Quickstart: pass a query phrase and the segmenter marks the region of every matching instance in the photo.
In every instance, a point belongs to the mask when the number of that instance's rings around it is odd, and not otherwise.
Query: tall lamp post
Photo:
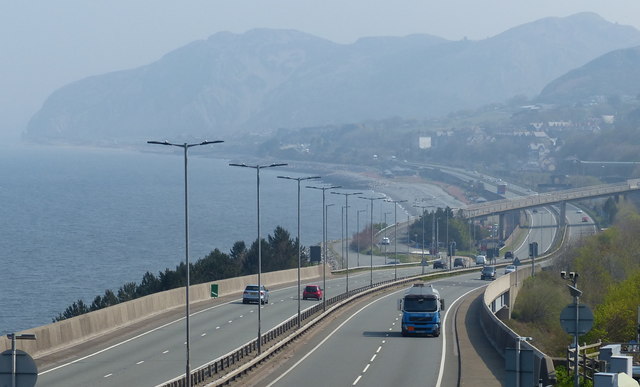
[[[344,223],[345,225],[344,218],[345,206],[341,206],[341,238],[340,236],[341,243],[341,250],[340,254],[342,259],[342,265],[343,269],[347,265],[347,279],[348,277],[348,264],[346,261],[345,254],[344,241],[345,237],[344,228]],[[348,290],[348,285],[347,288]]]
[[[185,384],[187,387],[191,386],[190,373],[190,331],[190,316],[189,296],[190,278],[189,255],[189,238],[188,215],[188,149],[192,147],[218,143],[222,143],[222,140],[216,140],[214,141],[202,141],[204,142],[190,144],[186,143],[181,144],[177,143],[171,143],[167,141],[146,141],[150,144],[173,146],[183,148],[184,152],[184,197],[185,219],[185,254],[186,276],[185,298],[186,310],[186,355]]]
[[[288,176],[277,176],[277,178],[297,181],[297,234],[298,252],[297,283],[298,297],[297,322],[298,328],[300,327],[301,313],[301,306],[300,302],[301,292],[301,281],[300,277],[301,265],[301,250],[300,227],[300,196],[301,198],[300,182],[306,180],[319,179],[320,176],[292,177]]]
[[[364,209],[361,209],[363,210],[357,210],[357,230],[358,234],[360,232],[359,219],[359,215],[361,212],[365,212],[368,210]],[[359,243],[360,238],[357,238],[357,264],[358,268],[360,266],[359,261],[360,252]]]
[[[394,261],[394,280],[397,280],[397,265],[398,261],[397,250],[397,227],[398,223],[397,218],[397,204],[400,203],[407,202],[407,200],[388,200],[386,201],[394,204],[394,256],[395,254]],[[409,227],[408,223],[406,227]]]
[[[384,212],[384,237],[387,238],[387,215],[389,215],[392,213],[390,212]],[[385,243],[384,252],[385,260],[385,264],[387,264],[388,257],[387,256],[387,246]],[[386,239],[385,242],[386,244]]]
[[[440,256],[439,251],[439,224],[440,218],[437,218],[436,221],[436,250],[438,254],[438,258]]]
[[[325,204],[325,190],[330,189],[340,188],[340,186],[329,186],[325,187],[309,186],[305,186],[308,188],[322,190],[322,199],[323,221],[323,287],[323,291],[326,292],[326,276],[327,254],[327,207]],[[326,310],[326,294],[323,294],[323,310]]]
[[[258,354],[261,354],[261,309],[262,303],[261,294],[262,290],[261,279],[261,241],[260,218],[260,169],[283,166],[288,165],[285,163],[275,163],[263,165],[249,165],[242,163],[231,163],[228,165],[239,167],[252,168],[256,170],[257,182],[257,220],[258,246],[258,319],[257,346]]]
[[[346,291],[348,294],[349,288],[349,255],[348,253],[349,249],[348,242],[349,238],[348,233],[348,197],[354,195],[359,195],[363,192],[354,192],[350,193],[334,192],[332,190],[331,194],[344,195],[345,197],[345,237],[347,244],[345,251],[346,259],[346,268],[347,266],[346,275]]]
[[[370,200],[370,212],[371,226],[370,224],[371,230],[371,235],[370,258],[370,286],[372,286],[373,282],[373,269],[372,271],[373,263],[372,265],[373,257],[373,246],[374,242],[373,237],[373,201],[376,200],[382,200],[386,198],[384,197],[358,197],[366,200]]]
[[[426,212],[426,208],[432,207],[433,206],[428,206],[414,205],[414,207],[423,209],[422,218],[422,253],[421,262],[422,270],[422,274],[424,274],[425,268],[424,246],[425,225]]]

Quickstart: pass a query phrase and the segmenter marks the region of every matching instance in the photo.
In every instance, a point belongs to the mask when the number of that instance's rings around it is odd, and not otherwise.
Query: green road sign
[[[217,298],[218,296],[218,284],[211,284],[211,297],[213,298]]]

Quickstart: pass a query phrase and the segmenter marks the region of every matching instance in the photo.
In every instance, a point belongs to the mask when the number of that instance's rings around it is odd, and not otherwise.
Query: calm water
[[[51,319],[80,297],[88,303],[107,289],[116,290],[127,281],[139,282],[146,270],[156,274],[168,267],[172,269],[184,259],[184,165],[182,149],[156,146],[158,153],[140,153],[132,151],[43,147],[0,148],[0,220],[0,335],[51,323]],[[194,147],[189,156],[189,205],[190,261],[194,262],[216,248],[227,253],[235,241],[243,240],[249,244],[257,237],[256,208],[256,169],[230,167],[227,160],[197,157]],[[260,171],[261,234],[264,238],[280,224],[295,238],[297,234],[297,182],[277,179],[277,175],[306,176],[271,167]],[[305,247],[322,241],[322,191],[303,188],[308,184],[301,183],[301,239]],[[327,191],[327,204],[336,203],[329,210],[329,239],[339,239],[341,233],[340,218],[345,196],[332,195]],[[352,197],[350,201],[349,229],[355,231],[355,209],[368,209],[369,202]],[[380,213],[374,208],[374,221],[379,221]],[[214,145],[207,152],[216,152]]]

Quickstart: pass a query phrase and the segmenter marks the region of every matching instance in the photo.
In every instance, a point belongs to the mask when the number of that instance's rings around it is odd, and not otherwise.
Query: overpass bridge
[[[560,227],[565,226],[566,212],[566,202],[610,196],[616,196],[631,192],[640,190],[640,179],[630,179],[625,182],[592,186],[551,192],[508,199],[493,201],[471,205],[462,210],[462,216],[466,218],[471,219],[491,215],[500,215],[500,225],[503,221],[503,215],[509,212],[550,205],[559,205],[560,209]]]

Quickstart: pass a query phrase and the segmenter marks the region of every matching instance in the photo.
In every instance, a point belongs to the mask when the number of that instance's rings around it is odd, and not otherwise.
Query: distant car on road
[[[311,298],[318,300],[322,300],[323,296],[323,293],[321,288],[317,285],[308,285],[304,288],[302,296],[303,300],[305,300]]]
[[[504,256],[504,259],[513,259],[514,257],[514,255],[512,251],[507,251]]]
[[[266,289],[264,285],[260,285],[260,292],[258,292],[258,285],[247,285],[243,293],[243,304],[252,303],[252,302],[264,304],[269,304],[269,293],[268,289]]]
[[[496,271],[495,267],[491,266],[484,266],[481,272],[481,280],[489,279],[490,280],[495,280],[496,276]]]
[[[441,260],[437,260],[433,262],[433,269],[446,269],[447,267],[446,263],[445,263]]]
[[[589,222],[589,218],[587,216],[583,216],[582,218],[582,222]]]
[[[583,213],[583,210],[579,209],[575,212],[579,214]]]
[[[458,267],[466,268],[468,266],[468,262],[466,258],[462,257],[458,257],[454,259],[453,267],[455,268]]]
[[[390,243],[390,239],[387,237],[383,237],[381,241],[381,244],[384,245],[389,245]]]
[[[516,266],[514,265],[509,265],[505,267],[504,274],[508,274],[516,271]]]

